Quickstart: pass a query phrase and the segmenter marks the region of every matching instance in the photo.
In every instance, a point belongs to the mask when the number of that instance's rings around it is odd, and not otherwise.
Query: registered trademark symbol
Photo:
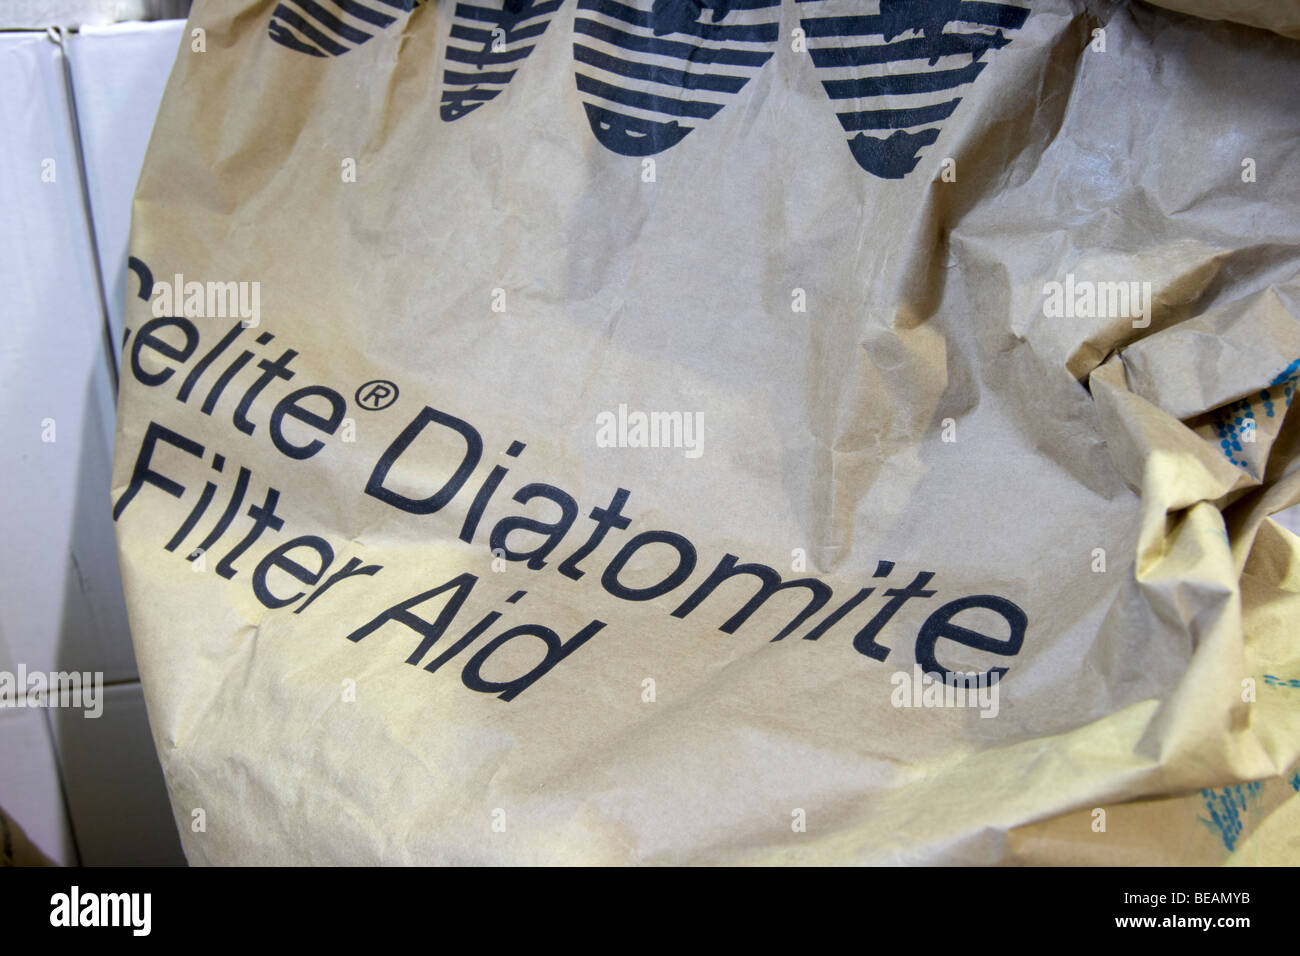
[[[390,406],[397,400],[399,393],[398,387],[393,382],[385,380],[373,380],[364,384],[357,389],[354,398],[357,405],[363,409],[372,410],[381,410]]]

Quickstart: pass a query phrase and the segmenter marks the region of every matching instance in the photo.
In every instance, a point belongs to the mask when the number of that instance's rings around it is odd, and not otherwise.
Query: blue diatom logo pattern
[[[975,81],[988,65],[988,53],[1005,48],[1030,15],[1027,7],[989,0],[576,0],[572,49],[576,90],[594,137],[604,148],[623,156],[646,157],[668,150],[717,114],[762,70],[781,44],[781,3],[795,5],[799,27],[791,36],[791,50],[808,57],[847,140],[851,156],[863,170],[882,179],[901,179],[911,172],[962,101],[957,92]],[[498,96],[515,77],[566,0],[456,0],[445,48],[440,115],[448,123],[462,118]],[[420,0],[282,0],[271,15],[270,38],[288,49],[318,57],[340,56],[400,21]]]
[[[503,8],[497,9],[459,2],[455,5],[449,39],[445,51],[446,66],[443,76],[441,119],[449,122],[461,118],[498,95],[517,73],[518,67],[530,54],[564,0],[505,0]]]
[[[1011,43],[1004,30],[1021,28],[1028,15],[1028,9],[1001,3],[964,0],[880,0],[878,15],[853,14],[864,5],[858,0],[798,0],[809,53],[844,130],[851,135],[848,146],[860,167],[884,179],[901,179],[919,163],[919,150],[937,140],[941,122],[951,116],[961,101],[952,91],[973,82],[985,67],[984,54]]]
[[[698,123],[714,116],[773,55],[779,35],[779,0],[639,0],[636,6],[609,0],[579,0],[574,43],[575,77],[591,129],[602,146],[623,155],[648,157],[680,142]]]
[[[1256,411],[1258,401],[1265,419],[1275,419],[1275,405],[1280,402],[1285,410],[1292,404],[1300,379],[1300,359],[1296,359],[1274,377],[1267,388],[1215,410],[1211,422],[1225,457],[1233,464],[1248,470],[1251,466],[1243,448],[1243,443],[1256,440],[1258,421]]]
[[[317,57],[339,56],[359,46],[412,10],[415,0],[297,0],[283,0],[273,11],[268,30],[272,40],[294,51]]]

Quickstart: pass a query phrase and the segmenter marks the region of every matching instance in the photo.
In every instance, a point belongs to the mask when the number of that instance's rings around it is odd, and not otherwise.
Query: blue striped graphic
[[[359,46],[412,10],[419,0],[283,0],[274,9],[268,27],[269,38],[290,50],[316,57],[339,56]]]
[[[920,150],[936,141],[941,125],[961,103],[953,91],[974,81],[986,67],[985,55],[1012,42],[1004,31],[1020,29],[1030,10],[1013,4],[975,0],[880,0],[875,13],[863,13],[864,0],[797,0],[810,56],[843,129],[851,135],[847,144],[862,169],[881,178],[901,179],[917,166]]]
[[[564,0],[489,0],[490,5],[457,2],[446,48],[440,116],[445,121],[450,122],[461,118],[497,96],[513,78],[520,64],[527,58]]]
[[[796,10],[809,58],[845,132],[851,154],[863,170],[883,179],[901,179],[918,166],[921,150],[937,141],[941,126],[961,104],[957,91],[975,81],[988,65],[989,54],[1006,47],[1030,15],[1023,0],[576,0],[573,37],[574,81],[591,130],[602,146],[619,155],[645,157],[667,150],[721,110],[772,58],[780,41],[780,6],[789,1]],[[445,122],[458,120],[499,95],[512,80],[566,0],[444,0],[453,11],[444,49],[440,115]],[[278,0],[268,26],[270,39],[292,51],[322,58],[342,55],[399,22],[424,0]]]
[[[592,130],[600,144],[617,154],[642,157],[656,154],[680,142],[698,123],[715,115],[773,55],[779,37],[778,0],[580,0],[574,27],[575,80]]]

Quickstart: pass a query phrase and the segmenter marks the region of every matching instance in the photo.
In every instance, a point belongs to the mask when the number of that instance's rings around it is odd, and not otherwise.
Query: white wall
[[[6,334],[0,340],[0,448],[5,521],[0,558],[0,670],[101,672],[105,685],[103,714],[94,720],[73,709],[0,708],[0,805],[46,855],[63,864],[184,863],[152,742],[125,617],[108,506],[114,411],[113,355],[106,343],[104,302],[113,313],[113,340],[119,342],[131,197],[161,93],[181,38],[181,21],[88,28],[66,38],[93,213],[87,216],[61,47],[44,32],[0,32],[0,300]]]

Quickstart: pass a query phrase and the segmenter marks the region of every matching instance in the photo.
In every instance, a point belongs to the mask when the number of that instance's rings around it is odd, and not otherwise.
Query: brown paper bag
[[[1294,861],[1300,753],[1300,541],[1268,516],[1300,501],[1300,216],[1300,45],[1272,31],[1144,6],[1062,0],[498,0],[200,3],[169,82],[136,196],[112,503],[131,620],[153,731],[191,863],[897,863]],[[1179,3],[1195,13],[1269,13],[1267,4]]]

